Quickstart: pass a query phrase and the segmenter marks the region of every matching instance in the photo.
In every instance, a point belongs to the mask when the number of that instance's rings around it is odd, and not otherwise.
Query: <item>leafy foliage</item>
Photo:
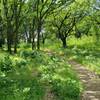
[[[0,5],[0,45],[0,99],[3,100],[43,100],[46,94],[46,88],[49,87],[51,92],[56,96],[56,100],[79,100],[79,97],[82,90],[82,86],[81,86],[76,74],[71,67],[66,61],[70,59],[74,59],[78,61],[83,64],[86,64],[91,70],[96,71],[96,73],[100,74],[100,66],[99,68],[100,62],[100,44],[99,46],[100,38],[100,33],[99,35],[100,26],[99,17],[100,13],[99,0],[1,0]]]
[[[14,67],[11,59],[8,55],[6,56],[2,59],[1,58],[0,65],[0,71],[6,74],[7,73],[12,72],[14,69]]]

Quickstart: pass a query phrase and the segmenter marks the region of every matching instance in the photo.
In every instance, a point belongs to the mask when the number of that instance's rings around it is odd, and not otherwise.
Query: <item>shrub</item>
[[[0,70],[5,73],[10,72],[12,72],[14,68],[13,65],[13,63],[10,57],[8,55],[6,56],[5,57],[1,59],[0,64]]]
[[[25,50],[21,50],[19,56],[20,54],[20,57],[26,58],[30,56],[31,55],[30,51]]]
[[[21,68],[26,66],[27,65],[27,61],[23,59],[20,60],[16,61],[15,60],[16,66],[16,67]]]
[[[47,63],[47,59],[49,59],[44,55],[45,54],[39,51],[35,51],[34,49],[33,53],[32,51],[30,57],[36,61],[34,62],[40,64],[41,63],[42,64],[46,64]]]
[[[34,97],[34,100],[42,100],[45,92],[44,93],[44,89],[41,83],[35,79],[33,80],[32,81],[30,88],[30,89],[27,93],[25,100],[33,100]]]
[[[10,96],[11,97],[15,98],[14,97],[14,89],[15,91],[14,81],[8,78],[4,78],[0,77],[0,99],[3,100],[9,100],[7,98],[9,98],[9,99],[10,100]]]
[[[60,100],[68,100],[73,99],[74,100],[78,100],[79,98],[80,91],[80,87],[78,83],[79,82],[74,81],[76,80],[70,79],[66,81],[63,81],[59,79],[60,80],[54,80],[52,84],[53,88],[52,86],[54,92],[58,97]],[[68,98],[69,98],[69,99],[68,99]]]

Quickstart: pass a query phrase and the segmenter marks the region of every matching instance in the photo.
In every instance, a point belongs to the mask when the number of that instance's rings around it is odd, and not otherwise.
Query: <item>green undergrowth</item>
[[[97,46],[96,37],[92,36],[83,36],[83,37],[78,39],[73,37],[69,37],[67,40],[67,43],[68,47],[66,48],[62,48],[60,44],[61,44],[61,41],[60,40],[52,42],[53,41],[48,40],[45,42],[48,42],[44,45],[43,49],[47,49],[48,51],[48,49],[52,51],[58,53],[56,54],[61,54],[67,57],[65,58],[68,59],[73,59],[87,67],[89,69],[95,72],[100,75],[100,44],[98,45]],[[52,46],[50,45],[51,43],[52,45]]]
[[[73,57],[70,59],[74,59],[80,63],[84,65],[89,69],[97,73],[98,74],[100,74],[100,51],[99,50],[95,50],[95,47],[93,50],[89,49],[80,49],[79,48],[75,49],[75,51],[73,53]]]
[[[71,68],[71,67],[67,62],[65,58],[66,57],[62,57],[55,54],[47,54],[46,52],[42,51],[35,51],[37,50],[32,51],[27,49],[20,49],[17,55],[10,55],[6,53],[0,53],[0,62],[0,99],[3,100],[44,100],[45,95],[46,91],[46,86],[48,86],[54,94],[56,98],[56,100],[79,100],[80,93],[82,89],[82,88],[76,74]]]
[[[96,41],[96,38],[94,37],[82,37],[84,38],[71,40],[69,42],[70,45],[69,49],[70,49],[69,53],[71,54],[70,58],[73,59],[74,59],[85,66],[89,69],[97,73],[98,74],[100,74],[100,44],[98,45]],[[66,53],[68,51],[67,49]]]

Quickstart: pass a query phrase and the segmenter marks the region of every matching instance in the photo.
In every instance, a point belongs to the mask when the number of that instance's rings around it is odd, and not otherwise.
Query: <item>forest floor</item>
[[[84,91],[82,92],[81,97],[80,95],[81,100],[100,100],[100,79],[99,75],[95,74],[95,72],[91,71],[81,64],[80,65],[77,61],[73,60],[70,60],[68,61],[69,63],[73,68],[73,69],[77,74],[83,86]],[[54,95],[52,94],[48,88],[47,89],[47,93],[45,97],[46,99],[44,100],[57,100],[55,99],[54,99]],[[51,54],[56,54],[62,56],[64,55],[62,54],[58,54],[58,53],[47,50],[45,52],[50,55]]]
[[[73,60],[70,60],[69,63],[70,64],[72,65],[74,70],[76,71],[78,75],[80,80],[84,87],[84,90],[81,96],[81,100],[100,100],[100,77],[93,72],[92,72],[89,70],[84,66],[80,64]]]

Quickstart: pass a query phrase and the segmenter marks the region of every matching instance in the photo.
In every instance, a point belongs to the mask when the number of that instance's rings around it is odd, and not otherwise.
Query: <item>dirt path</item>
[[[93,72],[92,72],[85,67],[73,60],[71,60],[70,59],[69,64],[73,66],[73,68],[78,74],[79,78],[82,83],[84,87],[84,90],[81,96],[81,100],[100,100],[100,77]],[[47,52],[46,50],[47,54],[49,55],[54,54],[56,54],[59,55],[55,52],[52,53],[51,51],[49,51]],[[51,99],[53,98],[49,99],[46,98],[45,100],[57,100],[55,99]],[[47,92],[47,95],[50,95],[49,93],[51,92]],[[63,56],[63,54],[58,54],[61,56]],[[47,97],[49,96],[45,96]]]
[[[84,92],[82,94],[81,100],[100,100],[100,78],[97,76],[99,75],[97,75],[93,72],[92,72],[85,67],[80,64],[79,64],[76,62],[72,60],[68,62],[70,63],[68,64],[71,64],[72,65],[74,70],[78,73],[79,78],[81,81],[84,87]]]
[[[45,100],[56,100],[54,93],[53,94],[51,90],[47,85],[46,88],[46,93],[44,99]]]

